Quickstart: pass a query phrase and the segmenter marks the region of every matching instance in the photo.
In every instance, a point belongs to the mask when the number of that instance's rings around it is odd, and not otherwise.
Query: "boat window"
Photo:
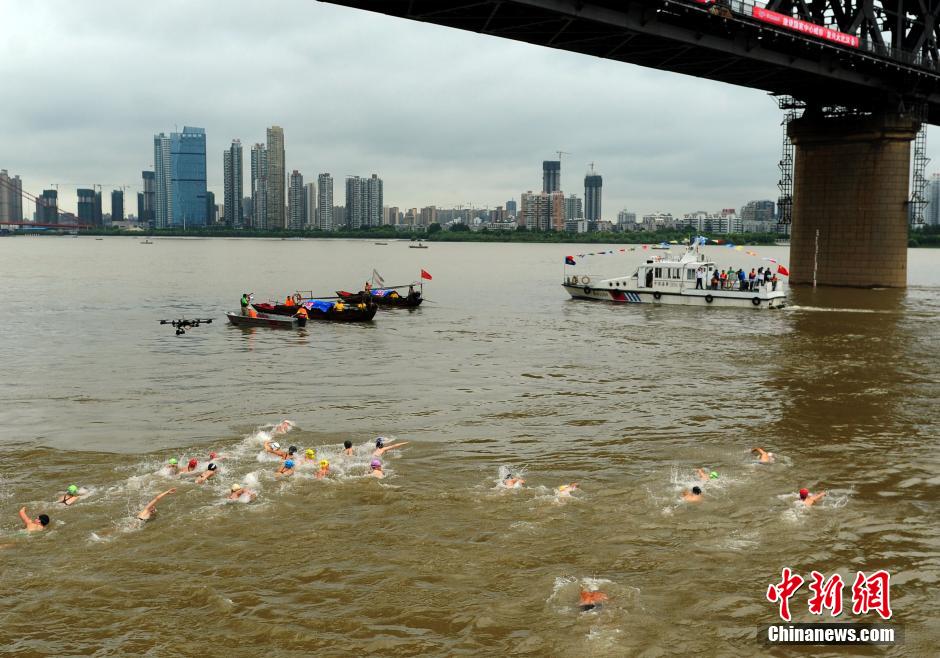
[[[695,271],[691,269],[686,269],[687,275],[687,279],[692,281],[695,277]]]
[[[658,267],[654,269],[654,276],[657,278],[662,278],[662,268]]]

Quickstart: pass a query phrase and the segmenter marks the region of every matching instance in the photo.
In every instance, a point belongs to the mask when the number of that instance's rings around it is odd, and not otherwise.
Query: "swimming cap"
[[[329,461],[325,459],[324,459],[320,461],[320,464],[321,468],[325,468],[329,466]]]
[[[270,445],[270,446],[273,450],[277,450],[280,448],[280,444],[277,442],[272,442]]]
[[[67,490],[69,494],[74,495],[78,493],[78,488],[75,484],[69,486]]]
[[[188,463],[189,468],[190,467],[194,467],[196,466],[198,462],[195,458],[191,458]]]
[[[41,514],[37,517],[42,526],[47,526],[50,520],[48,516],[49,515]]]
[[[209,455],[209,459],[211,460],[216,458],[217,457],[217,453],[215,452],[210,452]]]
[[[232,484],[231,487],[231,491],[235,492],[240,490],[243,488],[242,485],[238,484]]]
[[[217,465],[213,463],[209,463],[206,468],[210,471],[214,471],[217,469]]]
[[[178,462],[176,458],[170,458],[169,463],[171,465],[177,465]]]
[[[384,443],[383,437],[377,437],[375,444],[377,448],[379,448],[383,447]]]
[[[347,441],[344,441],[344,448],[348,449],[352,447],[353,443],[349,440],[345,440]]]
[[[701,489],[697,486],[693,486],[691,490],[692,494],[697,495],[701,495]]]
[[[294,467],[294,462],[291,460],[286,460],[284,463],[284,467],[288,469],[290,469]]]
[[[800,498],[804,498],[809,495],[809,490],[805,488],[801,488],[799,491]]]
[[[305,454],[308,458],[315,458],[316,454],[314,449],[308,449],[310,448],[306,449]]]
[[[296,446],[290,446],[288,450],[289,453],[292,454],[296,453],[298,449]]]
[[[372,460],[370,465],[372,469],[381,468],[382,464],[380,460],[376,459]]]
[[[710,478],[713,479],[717,479],[719,478],[719,474],[715,471],[711,471],[710,474]]]

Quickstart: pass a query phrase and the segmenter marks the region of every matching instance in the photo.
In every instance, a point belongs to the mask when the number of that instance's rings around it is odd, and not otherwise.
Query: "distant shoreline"
[[[464,231],[408,232],[379,229],[329,232],[313,231],[287,231],[277,232],[223,229],[208,229],[192,230],[164,229],[149,231],[101,228],[81,231],[82,236],[119,236],[140,238],[181,237],[200,238],[331,239],[385,240],[439,242],[516,243],[595,244],[657,244],[674,241],[676,246],[687,243],[691,233],[685,231],[605,233],[579,233],[512,231]],[[775,244],[781,236],[771,233],[750,233],[714,236],[726,243],[745,246],[790,246]],[[940,248],[940,232],[930,228],[909,235],[908,248]],[[67,231],[23,232],[2,234],[5,236],[26,235],[66,235]]]

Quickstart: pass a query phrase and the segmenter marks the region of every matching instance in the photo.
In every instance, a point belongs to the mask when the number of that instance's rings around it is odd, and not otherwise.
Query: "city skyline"
[[[0,70],[12,88],[27,89],[7,111],[0,138],[6,149],[0,166],[21,177],[24,190],[36,195],[58,183],[59,205],[65,212],[77,211],[76,190],[99,184],[107,191],[125,186],[128,200],[141,191],[140,170],[154,170],[151,136],[193,124],[207,129],[207,187],[219,201],[225,197],[220,154],[237,138],[245,145],[266,141],[265,126],[280,125],[285,133],[285,173],[297,169],[308,181],[327,171],[338,181],[355,172],[380,172],[387,187],[386,205],[404,207],[498,206],[528,190],[542,189],[541,161],[561,158],[560,190],[583,196],[582,180],[593,160],[604,176],[603,215],[612,220],[623,207],[640,214],[662,210],[680,213],[742,204],[751,199],[776,199],[782,116],[772,99],[760,92],[631,66],[303,0],[284,0],[277,12],[246,2],[191,5],[179,2],[137,7],[100,0],[79,6],[18,3],[8,8],[4,27],[10,38],[0,41]],[[268,51],[245,47],[261,32],[272,45]],[[932,127],[926,143],[940,166],[940,144],[934,144]],[[317,85],[295,84],[315,70]],[[184,56],[175,46],[182,38],[193,46]],[[556,93],[561,87],[589,90],[580,95]],[[109,75],[85,76],[84,71],[109,70]],[[147,75],[139,75],[140,61],[148,62]],[[189,21],[174,21],[184,10]],[[94,41],[82,36],[94,28]],[[85,24],[90,11],[95,25]]]

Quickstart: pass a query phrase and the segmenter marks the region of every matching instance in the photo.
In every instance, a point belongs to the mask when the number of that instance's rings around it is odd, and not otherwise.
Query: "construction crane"
[[[561,161],[562,157],[562,155],[571,155],[571,153],[560,150],[555,151],[555,152],[558,156],[559,163]]]

